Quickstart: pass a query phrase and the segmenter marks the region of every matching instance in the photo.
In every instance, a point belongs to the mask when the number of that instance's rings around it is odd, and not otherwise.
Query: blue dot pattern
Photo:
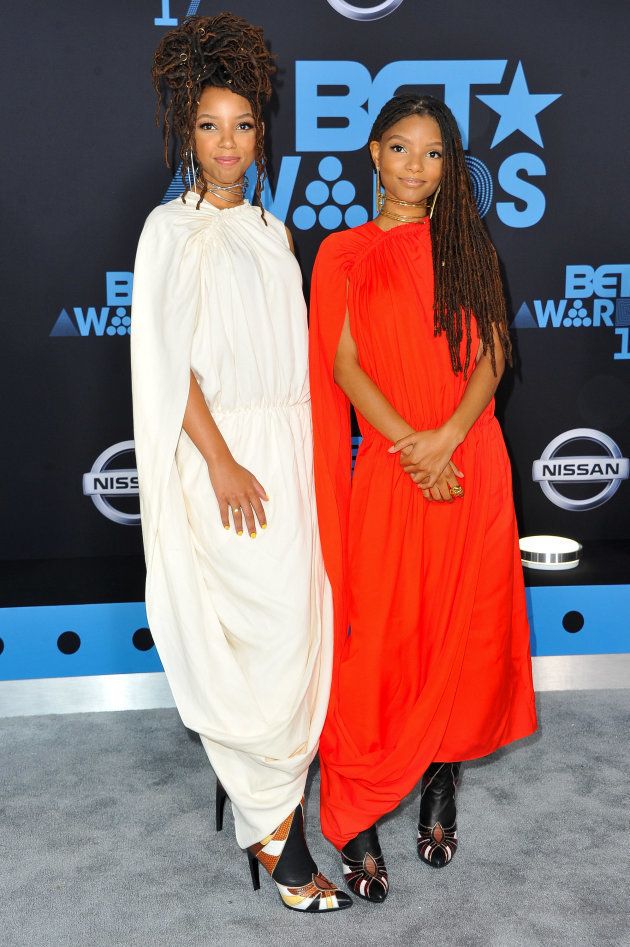
[[[308,183],[305,189],[305,196],[308,203],[296,207],[292,216],[293,224],[300,230],[310,230],[317,222],[325,230],[336,230],[344,220],[347,227],[357,227],[368,221],[368,210],[361,205],[352,203],[356,196],[356,189],[349,180],[340,179],[343,169],[341,161],[337,157],[330,155],[321,159],[318,165],[318,171],[321,179],[316,179]],[[314,208],[321,208],[317,214]],[[332,203],[327,203],[332,198]]]
[[[106,334],[110,336],[123,336],[131,334],[131,318],[127,311],[124,307],[117,307],[115,311],[116,314],[112,316],[106,330]]]
[[[562,322],[563,326],[568,327],[579,327],[583,326],[587,327],[591,325],[592,321],[587,312],[581,299],[573,300],[572,306],[568,310]]]

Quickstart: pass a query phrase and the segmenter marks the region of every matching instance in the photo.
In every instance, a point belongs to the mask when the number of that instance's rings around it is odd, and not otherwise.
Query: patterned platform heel
[[[458,847],[455,796],[460,770],[460,763],[443,763],[433,762],[422,777],[420,811],[417,841],[417,851],[421,860],[432,867],[439,868],[443,867],[451,861]]]
[[[216,831],[219,832],[223,830],[223,817],[227,794],[223,786],[217,777],[216,782],[215,805],[215,819]]]
[[[341,851],[342,864],[345,882],[353,893],[366,900],[376,903],[381,903],[386,899],[389,888],[388,876],[378,837],[376,824],[354,837]]]
[[[263,865],[276,884],[282,902],[288,909],[312,913],[330,912],[350,907],[353,901],[346,893],[340,890],[320,873],[307,847],[304,833],[303,800],[273,833],[247,850],[250,870],[254,891],[260,888],[259,865]]]

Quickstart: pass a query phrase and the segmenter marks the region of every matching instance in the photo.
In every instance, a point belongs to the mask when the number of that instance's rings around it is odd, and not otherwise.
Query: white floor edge
[[[0,717],[109,711],[137,710],[174,707],[174,701],[164,673],[146,673],[23,680],[0,682]],[[550,691],[630,688],[630,654],[606,654],[602,655],[554,656],[536,657],[532,659],[534,684],[537,691]]]

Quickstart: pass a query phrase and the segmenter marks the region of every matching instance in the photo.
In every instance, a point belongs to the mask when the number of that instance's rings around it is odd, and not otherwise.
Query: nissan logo
[[[556,437],[545,448],[539,460],[534,461],[532,471],[534,481],[539,483],[542,491],[549,500],[557,506],[568,511],[582,511],[594,509],[608,502],[620,487],[622,481],[629,478],[630,464],[628,458],[623,457],[620,448],[608,435],[593,429],[581,428],[571,430]],[[575,498],[565,495],[561,488],[564,483],[580,483],[593,484],[593,494],[585,498]],[[586,455],[567,455],[561,453],[562,449],[576,441],[589,442],[598,447],[600,452]]]
[[[100,513],[117,524],[135,526],[140,525],[140,513],[132,513],[117,509],[111,498],[125,496],[139,496],[137,469],[128,467],[122,468],[110,466],[119,456],[134,451],[134,440],[116,443],[109,447],[98,456],[89,472],[83,475],[83,494],[90,497]]]

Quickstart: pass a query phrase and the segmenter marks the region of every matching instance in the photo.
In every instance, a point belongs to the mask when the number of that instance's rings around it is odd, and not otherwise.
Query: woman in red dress
[[[477,213],[456,122],[445,104],[429,96],[399,95],[383,106],[370,135],[370,153],[377,172],[378,217],[362,226],[329,236],[320,247],[313,274],[311,312],[311,385],[315,443],[315,477],[322,547],[335,603],[335,653],[331,699],[320,746],[322,830],[340,851],[347,883],[357,895],[382,902],[389,888],[376,828],[377,819],[394,808],[422,777],[417,846],[420,859],[437,868],[449,863],[457,846],[455,791],[461,761],[484,756],[536,729],[527,618],[508,457],[494,410],[494,394],[511,351],[497,256]],[[351,481],[349,403],[354,406],[363,438]]]

